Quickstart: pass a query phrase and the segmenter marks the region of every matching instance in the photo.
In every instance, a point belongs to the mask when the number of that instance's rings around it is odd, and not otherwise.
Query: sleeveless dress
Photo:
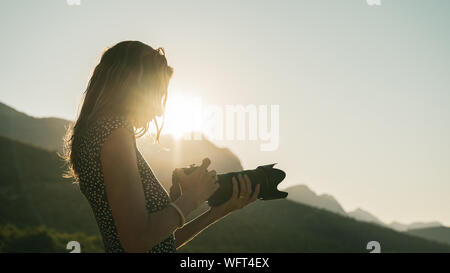
[[[101,147],[113,130],[119,128],[126,128],[134,137],[134,129],[130,122],[124,117],[118,116],[101,118],[88,128],[81,140],[79,162],[78,161],[79,184],[80,190],[87,199],[92,209],[103,240],[105,251],[109,253],[126,252],[121,244],[112,213],[107,197],[100,157]],[[171,201],[167,192],[162,186],[153,173],[153,172],[137,148],[135,143],[135,148],[137,157],[138,167],[142,183],[148,213],[155,212],[166,208]],[[146,252],[150,253],[176,252],[174,236],[170,236]]]

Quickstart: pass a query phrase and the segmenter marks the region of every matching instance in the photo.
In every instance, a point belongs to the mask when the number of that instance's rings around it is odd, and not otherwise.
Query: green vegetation
[[[56,118],[37,118],[29,116],[14,109],[0,102],[0,135],[16,140],[35,145],[50,150],[55,150],[62,151],[62,140],[66,129],[70,123],[68,120]]]
[[[450,245],[450,228],[441,226],[442,227],[433,227],[417,229],[412,229],[407,231],[407,233],[412,235],[430,240],[443,243]]]
[[[31,226],[38,226],[43,225],[61,232],[77,232],[81,231],[89,235],[98,235],[98,229],[89,205],[79,190],[77,185],[72,184],[69,180],[62,178],[63,168],[63,163],[56,153],[14,141],[6,138],[0,137],[0,189],[0,225],[11,223],[20,228]]]
[[[99,236],[88,236],[82,233],[62,233],[43,227],[28,227],[23,229],[19,229],[11,224],[0,226],[0,252],[9,253],[31,253],[35,252],[46,253],[67,253],[71,250],[67,250],[66,246],[69,241],[76,241],[80,242],[82,252],[96,253],[103,252],[103,246]]]

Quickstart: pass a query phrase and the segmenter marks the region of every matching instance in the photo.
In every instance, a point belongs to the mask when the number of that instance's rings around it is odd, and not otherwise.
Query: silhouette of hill
[[[20,228],[30,226],[36,226],[40,225],[50,227],[62,232],[74,232],[81,231],[87,234],[98,234],[98,230],[89,205],[80,192],[77,186],[62,178],[63,168],[63,163],[56,153],[8,139],[0,136],[0,192],[0,225],[11,223]]]
[[[417,229],[412,229],[407,231],[407,233],[415,236],[420,237],[434,241],[445,243],[450,245],[450,228],[441,226],[439,227],[433,227]]]
[[[450,252],[450,246],[444,244],[436,243],[369,223],[365,223],[324,210],[297,203],[290,200],[274,200],[272,201],[259,201],[245,208],[230,215],[201,233],[180,251],[185,252],[316,252],[368,252],[366,248],[367,242],[375,240],[381,243],[381,252]]]
[[[50,142],[46,143],[45,138],[53,138],[56,144],[64,134],[66,121],[55,119],[44,119],[54,125],[48,125],[48,137],[44,134],[43,126],[18,129],[28,122],[42,123],[42,119],[34,119],[1,104],[0,124],[4,127],[0,130],[0,135],[10,134],[6,137],[0,136],[0,209],[0,252],[66,252],[65,242],[73,238],[86,247],[85,251],[96,252],[100,251],[101,241],[91,209],[76,185],[61,177],[63,163],[55,152],[41,148],[53,149]],[[260,201],[242,210],[230,215],[201,234],[181,250],[185,252],[218,252],[222,251],[241,252],[367,252],[365,246],[368,241],[377,240],[381,243],[383,252],[450,252],[450,246],[415,237],[368,223],[364,223],[342,216],[342,211],[336,208],[337,214],[287,200],[278,200],[267,202]],[[138,141],[139,148],[163,183],[167,186],[173,168],[187,165],[193,162],[199,163],[203,157],[211,157],[214,167],[220,172],[236,171],[242,169],[239,159],[227,149],[217,147],[206,140],[198,141],[176,141],[165,135],[161,141],[162,145],[150,144],[147,138]],[[338,201],[326,195],[314,196],[335,205]],[[8,123],[26,120],[22,125],[6,126],[4,120]],[[20,129],[27,134],[27,138],[20,135]],[[195,212],[200,213],[206,205]],[[35,130],[43,130],[35,134]]]
[[[226,148],[219,148],[206,139],[195,141],[189,141],[183,140],[175,141],[171,135],[162,135],[160,140],[161,145],[153,144],[151,137],[144,137],[137,140],[138,147],[145,158],[151,165],[164,187],[167,189],[171,186],[171,175],[173,170],[177,167],[185,167],[193,163],[200,164],[203,158],[208,157],[212,160],[211,168],[221,173],[242,170],[242,166],[238,157]],[[38,118],[32,117],[0,102],[0,136],[4,136],[10,139],[51,150],[62,151],[63,138],[67,127],[71,121],[57,118]]]
[[[0,136],[0,188],[0,224],[13,223],[19,227],[25,227],[31,225],[44,225],[65,232],[75,232],[81,229],[88,234],[99,234],[89,205],[79,191],[78,186],[73,184],[67,179],[62,178],[64,163],[55,152],[46,150]],[[169,151],[153,152],[160,146],[156,144],[143,144],[145,151],[143,153],[147,160],[151,161],[151,165],[155,172],[166,179],[167,190],[170,186],[172,169],[176,166],[180,167],[188,165],[184,162],[200,162],[201,158],[209,154],[217,169],[222,171],[241,170],[242,166],[236,156],[226,149],[220,149],[205,140],[200,143],[190,144],[181,142],[177,149]],[[178,148],[182,148],[183,154],[175,160],[173,155]],[[75,221],[83,224],[74,225]],[[208,148],[201,149],[202,144]],[[165,140],[171,139],[165,136]]]
[[[347,215],[357,220],[364,222],[369,222],[380,225],[385,226],[385,224],[375,216],[372,214],[360,208],[358,208],[354,210],[347,213]]]
[[[61,178],[62,164],[56,153],[5,138],[0,136],[0,147],[2,151],[0,158],[0,226],[19,231],[9,232],[0,232],[0,245],[7,246],[4,250],[41,251],[68,251],[61,248],[65,239],[75,237],[91,251],[98,251],[99,239],[95,222],[87,202],[75,185]],[[199,251],[210,252],[230,251],[235,252],[365,252],[365,244],[370,240],[379,240],[382,244],[382,251],[405,252],[450,252],[450,247],[369,224],[360,222],[323,210],[303,205],[287,200],[260,201],[242,210],[232,214],[203,232],[181,250],[185,252]],[[58,237],[59,243],[49,244]],[[4,234],[18,234],[11,237]],[[8,224],[16,226],[12,228]]]
[[[211,168],[215,169],[220,173],[242,170],[242,166],[238,157],[226,148],[219,148],[206,139],[197,141],[175,140],[169,135],[162,135],[161,140],[161,145],[155,145],[150,137],[145,137],[137,140],[138,147],[143,155],[150,164],[164,187],[168,190],[171,184],[171,174],[174,168],[187,166],[193,163],[199,164],[204,157],[209,157],[212,161]],[[52,150],[62,151],[62,139],[65,133],[65,129],[71,121],[57,118],[36,118],[20,112],[7,105],[0,103],[0,135],[11,139]],[[399,231],[405,231],[412,229],[443,226],[440,222],[418,223],[405,224],[396,222],[385,224],[372,214],[360,208],[354,211],[346,213],[340,204],[333,196],[325,194],[318,195],[305,185],[297,185],[288,189],[289,194],[288,198],[294,201],[324,209],[362,221],[371,222],[384,225]]]
[[[71,121],[57,118],[37,118],[29,116],[10,107],[0,102],[0,135],[16,140],[45,148],[44,149],[61,151],[63,142],[62,140],[65,133],[66,128]]]
[[[333,196],[326,194],[317,195],[317,194],[305,185],[296,185],[285,189],[289,194],[287,198],[292,201],[323,209],[353,218],[359,221],[372,223],[390,228],[399,231],[405,231],[412,229],[431,227],[438,227],[443,225],[437,221],[429,222],[416,222],[409,224],[403,224],[398,222],[394,222],[387,224],[383,222],[373,214],[360,208],[358,208],[352,211],[346,212],[339,203]]]
[[[418,229],[434,227],[439,227],[444,226],[439,222],[435,221],[429,222],[414,222],[409,224],[405,224],[394,221],[395,222],[390,223],[389,226],[390,227],[398,231],[406,231],[414,229]]]
[[[287,198],[290,200],[300,203],[323,209],[343,215],[347,215],[345,211],[335,198],[330,195],[322,194],[323,195],[318,195],[313,191],[309,189],[306,185],[298,185],[287,188],[286,190],[289,194]]]

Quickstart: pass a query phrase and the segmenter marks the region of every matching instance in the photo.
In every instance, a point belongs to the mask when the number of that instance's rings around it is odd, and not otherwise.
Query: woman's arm
[[[102,147],[101,154],[101,159],[107,196],[114,220],[119,234],[121,243],[127,252],[144,252],[149,250],[154,246],[172,234],[178,227],[180,223],[180,219],[176,210],[171,206],[157,212],[149,214],[146,208],[145,199],[140,176],[138,170],[134,142],[134,136],[124,128],[118,128],[112,132]],[[186,196],[182,196],[174,203],[177,204],[186,216],[198,206],[192,199]]]
[[[225,216],[218,213],[213,210],[209,209],[209,210],[192,220],[176,231],[174,235],[175,237],[175,245],[177,249],[183,246],[197,235],[203,230],[220,219]]]
[[[240,209],[255,201],[260,191],[260,183],[256,187],[252,195],[251,182],[247,175],[242,176],[238,176],[242,196],[238,197],[238,191],[237,182],[235,178],[232,179],[233,187],[233,192],[230,200],[219,206],[210,208],[210,209],[188,223],[182,228],[177,230],[175,233],[175,244],[177,249],[179,249],[205,229],[233,211]]]

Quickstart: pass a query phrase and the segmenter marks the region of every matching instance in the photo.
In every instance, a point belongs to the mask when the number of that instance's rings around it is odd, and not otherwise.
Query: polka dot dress
[[[93,211],[102,237],[106,252],[125,252],[120,242],[119,237],[109,204],[107,198],[100,158],[100,153],[102,145],[115,128],[125,128],[134,134],[133,126],[126,118],[118,116],[119,117],[109,117],[100,119],[91,126],[86,132],[82,139],[80,147],[79,177],[79,184],[81,192],[85,195],[91,206]],[[153,172],[137,148],[136,150],[138,166],[146,202],[146,207],[149,213],[155,212],[167,207],[171,200],[167,192],[162,186],[154,175]],[[176,252],[173,234],[148,251],[149,253],[168,252]]]

